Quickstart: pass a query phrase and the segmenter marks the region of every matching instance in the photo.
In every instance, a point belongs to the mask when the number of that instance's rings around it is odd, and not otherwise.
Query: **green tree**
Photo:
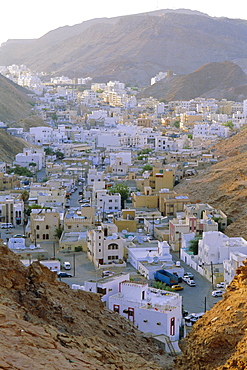
[[[234,125],[231,120],[229,121],[224,124],[223,125],[223,126],[228,127],[229,127],[231,131],[232,129],[233,131]]]
[[[30,162],[29,165],[31,167],[36,167],[38,165],[34,162]]]
[[[178,121],[175,121],[173,125],[174,125],[175,128],[180,128],[180,121],[176,120]]]
[[[54,155],[54,151],[51,149],[53,148],[47,147],[43,149],[45,150],[44,151],[47,156],[50,155]]]
[[[57,239],[61,239],[60,238],[64,230],[64,228],[63,227],[59,227],[55,229],[55,231],[54,235]]]
[[[198,255],[198,244],[200,239],[201,241],[202,237],[200,236],[196,236],[194,239],[190,240],[189,245],[189,249],[192,253],[193,252],[194,255]]]
[[[121,197],[121,208],[123,209],[125,206],[125,201],[128,199],[130,191],[127,185],[123,183],[118,183],[120,184],[116,184],[108,190],[110,194],[115,194],[119,193]]]
[[[33,177],[34,175],[31,171],[26,168],[26,167],[17,166],[13,168],[12,168],[7,171],[8,173],[12,173],[12,172],[17,175],[22,176],[29,177]]]
[[[142,169],[141,173],[145,172],[146,171],[152,171],[153,167],[152,165],[148,164],[147,164],[143,166]]]
[[[57,151],[53,154],[55,154],[57,159],[62,159],[66,156],[63,155],[65,154],[60,151]]]

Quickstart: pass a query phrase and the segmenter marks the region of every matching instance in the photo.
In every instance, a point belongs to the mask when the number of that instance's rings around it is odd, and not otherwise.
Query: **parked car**
[[[16,234],[12,237],[15,238],[26,238],[26,235],[18,234]]]
[[[187,278],[186,282],[189,286],[194,287],[196,286],[196,284],[194,280],[188,279]]]
[[[222,297],[223,293],[223,291],[219,290],[215,291],[213,291],[212,294],[212,296],[217,297]]]
[[[223,282],[221,282],[215,285],[217,286],[215,287],[220,288],[224,288],[225,287],[225,283]]]
[[[1,226],[1,228],[5,229],[12,228],[13,228],[13,224],[11,223],[2,223]]]
[[[172,289],[176,291],[182,290],[185,289],[181,286],[179,285],[172,285],[171,288]]]
[[[199,319],[204,315],[204,312],[200,312],[202,313],[197,313],[194,315],[195,316],[191,318],[190,321],[192,324],[192,325]]]
[[[110,276],[114,275],[114,272],[112,271],[103,271],[102,273],[102,277]]]
[[[194,275],[193,274],[189,272],[185,272],[184,274],[184,278],[194,279]]]
[[[196,313],[192,313],[188,314],[188,315],[184,317],[185,323],[189,323],[191,319],[195,317]]]
[[[61,271],[56,274],[60,277],[72,277],[72,275],[66,272]]]

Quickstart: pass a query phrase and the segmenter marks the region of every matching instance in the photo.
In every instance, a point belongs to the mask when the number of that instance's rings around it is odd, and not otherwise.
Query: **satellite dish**
[[[35,249],[36,248],[34,244],[32,244],[28,247],[31,249]]]
[[[143,241],[147,241],[147,237],[145,235],[143,238]]]
[[[154,222],[156,225],[159,224],[159,220],[154,220]]]
[[[159,262],[159,258],[156,256],[153,257],[153,262],[158,263]]]
[[[117,238],[118,240],[118,235],[114,233],[113,235],[112,233],[112,239],[116,240]]]
[[[141,233],[142,233],[142,229],[138,229],[138,232]]]
[[[129,241],[131,241],[135,238],[134,237],[130,235],[128,238]]]
[[[127,230],[123,229],[125,230],[122,230],[123,235],[124,234],[127,234]]]

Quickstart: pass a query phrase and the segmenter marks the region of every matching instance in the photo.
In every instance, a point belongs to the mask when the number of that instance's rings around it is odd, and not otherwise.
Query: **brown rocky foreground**
[[[244,266],[238,269],[237,274],[224,295],[223,299],[219,302],[199,320],[194,324],[193,329],[190,333],[184,340],[179,343],[183,353],[182,356],[175,360],[175,368],[181,370],[219,370],[236,369],[240,370],[247,369],[247,302],[246,298],[247,294],[247,261]]]
[[[172,363],[171,357],[165,354],[155,346],[151,340],[145,336],[122,317],[104,307],[98,295],[81,291],[71,290],[67,284],[57,281],[56,275],[37,262],[26,268],[6,246],[0,244],[0,369],[30,369],[34,370],[67,369],[93,369],[97,370],[106,369],[133,369],[154,370],[167,369]]]

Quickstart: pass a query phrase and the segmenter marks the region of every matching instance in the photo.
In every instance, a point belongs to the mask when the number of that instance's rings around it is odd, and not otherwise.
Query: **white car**
[[[196,285],[195,281],[190,279],[187,279],[186,282],[190,287],[195,287]]]
[[[213,291],[212,294],[212,296],[217,297],[222,297],[223,293],[223,291],[219,290],[215,291]]]
[[[217,286],[215,287],[220,288],[224,288],[225,286],[224,282],[221,282],[215,285]]]

